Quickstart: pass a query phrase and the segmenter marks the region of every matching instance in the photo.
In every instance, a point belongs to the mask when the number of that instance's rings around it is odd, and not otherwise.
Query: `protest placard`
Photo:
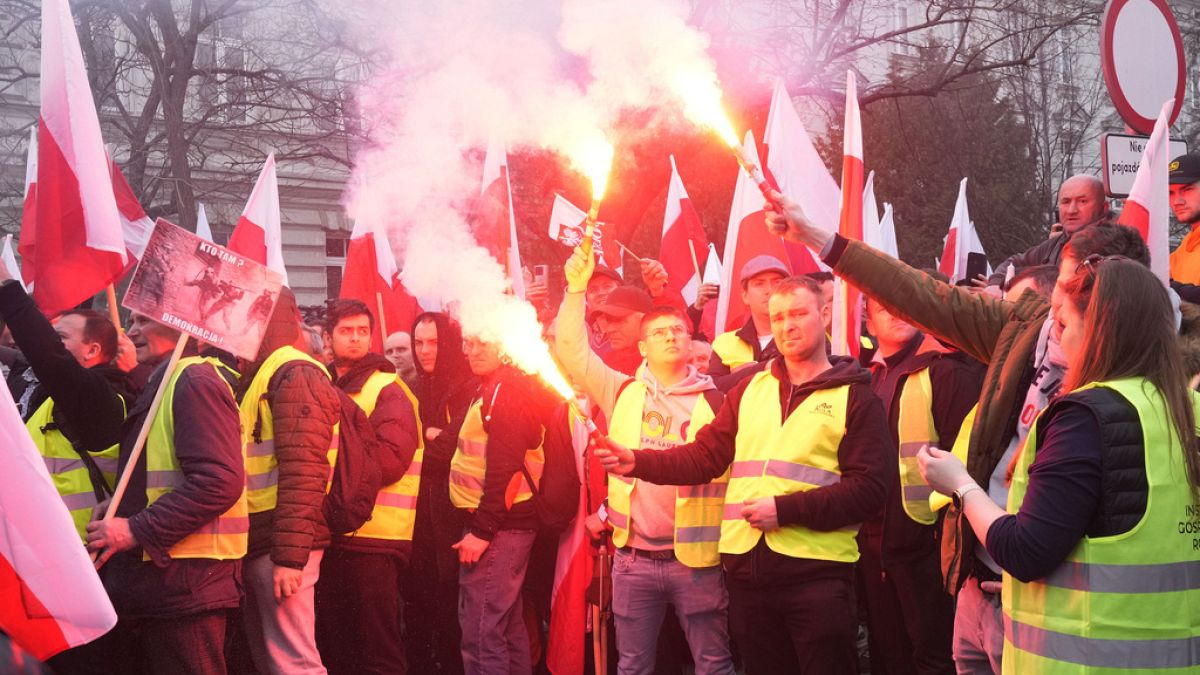
[[[241,358],[254,360],[282,286],[282,275],[261,264],[203,239],[161,218],[156,224],[124,298],[123,306]]]

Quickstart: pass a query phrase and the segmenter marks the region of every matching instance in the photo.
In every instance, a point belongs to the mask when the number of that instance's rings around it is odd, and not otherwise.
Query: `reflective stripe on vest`
[[[91,519],[93,508],[98,502],[91,476],[86,465],[69,441],[58,428],[53,419],[53,400],[47,399],[37,409],[25,425],[41,455],[55,487],[67,508],[81,540],[86,542],[86,525]],[[106,481],[109,492],[116,483],[119,445],[114,444],[100,453],[90,453]]]
[[[405,383],[395,373],[377,372],[370,376],[360,391],[350,396],[369,418],[375,410],[379,395],[388,386],[397,386],[411,403],[419,442],[411,462],[400,480],[384,487],[378,492],[370,518],[357,531],[345,536],[394,541],[411,541],[415,522],[416,507],[424,445],[423,434],[419,416],[417,400]]]
[[[971,431],[974,425],[978,408],[978,402],[967,414],[960,425],[958,433],[953,443],[951,451],[966,467],[967,463]],[[929,497],[929,506],[931,511],[938,511],[952,503],[951,497],[937,492],[932,492]]]
[[[264,361],[245,392],[239,406],[247,466],[248,510],[251,514],[273,510],[277,504],[278,464],[273,441],[273,419],[267,396],[270,380],[281,367],[292,361],[303,361],[313,364],[328,376],[325,367],[310,356],[291,346],[285,346],[276,350]],[[336,458],[339,427],[335,423],[331,439],[331,446],[327,453],[330,467],[330,479]]]
[[[212,368],[218,372],[229,368],[215,358],[189,357],[180,360],[167,380],[161,404],[150,426],[146,441],[146,483],[147,509],[152,510],[156,501],[183,483],[185,478],[175,453],[174,398],[175,389],[181,376],[189,368]],[[242,558],[247,552],[249,525],[245,485],[234,505],[216,518],[200,526],[170,548],[169,554],[172,559],[196,558],[226,560]],[[231,403],[235,401],[233,390],[222,376]],[[148,555],[143,555],[144,560],[149,560]]]
[[[487,433],[483,427],[482,400],[475,400],[469,409],[460,431],[457,448],[450,465],[449,490],[451,501],[456,508],[473,509],[478,507],[482,497],[486,468]],[[505,503],[507,507],[532,499],[532,490],[522,472],[516,472],[510,480],[505,493]],[[525,466],[535,484],[539,483],[544,469],[544,452],[540,442],[538,447],[527,451],[525,455]]]
[[[1179,441],[1160,392],[1141,377],[1091,384],[1079,390],[1102,387],[1115,391],[1136,408],[1142,431],[1148,495],[1145,515],[1129,532],[1106,537],[1082,537],[1060,567],[1042,579],[1026,583],[1004,574],[1002,596],[1006,627],[1003,660],[1004,673],[1098,673],[1200,672],[1200,555],[1196,551],[1196,534],[1185,529],[1200,513],[1200,503],[1190,485]],[[1036,421],[1017,462],[1007,507],[1011,514],[1020,510],[1029,484],[1029,468],[1037,457],[1039,429]],[[1193,406],[1200,417],[1200,401],[1193,393]]]
[[[735,330],[721,334],[713,340],[712,349],[721,359],[724,364],[731,370],[741,365],[754,362],[755,360],[753,347],[740,338]]]
[[[899,475],[902,507],[909,518],[918,523],[929,525],[936,522],[936,514],[931,510],[929,498],[933,491],[921,475],[916,455],[924,445],[936,445],[939,440],[932,412],[932,390],[930,374],[927,367],[907,375],[900,395],[897,427],[899,444],[898,454],[899,462]]]
[[[784,420],[781,404],[779,380],[768,369],[755,374],[744,391],[739,404],[735,456],[731,469],[719,547],[721,553],[740,554],[751,550],[764,534],[747,523],[740,513],[744,500],[784,495],[821,488],[839,483],[841,475],[837,452],[846,431],[849,385],[814,391]],[[857,525],[830,532],[818,531],[796,525],[790,525],[765,533],[767,545],[774,551],[791,557],[851,562],[858,559]]]
[[[710,567],[719,564],[718,546],[722,512],[728,480],[727,473],[706,484],[676,487],[674,549],[677,560],[690,567]],[[632,381],[623,389],[613,409],[610,432],[613,440],[627,447],[639,447],[641,443],[647,387],[640,381]],[[632,496],[638,482],[634,479],[610,475],[608,481],[608,504],[609,522],[614,526],[613,541],[617,547],[627,546]],[[698,393],[689,420],[684,426],[684,438],[678,440],[679,444],[693,441],[697,432],[712,421],[715,415],[704,396]]]

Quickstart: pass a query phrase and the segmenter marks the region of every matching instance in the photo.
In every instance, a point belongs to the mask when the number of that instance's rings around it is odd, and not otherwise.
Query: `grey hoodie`
[[[610,421],[617,399],[629,377],[607,366],[600,357],[591,350],[584,324],[584,297],[582,293],[566,293],[557,318],[556,349],[559,359],[576,385],[581,387],[604,412]],[[659,384],[643,361],[634,377],[647,387],[641,427],[640,448],[660,450],[683,444],[692,412],[698,398],[704,391],[717,388],[709,376],[701,374],[689,364],[687,377],[670,387]],[[675,499],[677,488],[639,481],[635,484],[631,501],[629,546],[645,550],[673,549]]]

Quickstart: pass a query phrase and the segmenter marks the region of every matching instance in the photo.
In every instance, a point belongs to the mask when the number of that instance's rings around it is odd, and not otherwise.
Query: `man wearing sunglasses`
[[[607,505],[587,520],[594,537],[610,529],[617,549],[613,570],[613,603],[621,674],[654,672],[658,634],[668,605],[673,605],[688,641],[698,674],[733,673],[727,626],[728,601],[717,550],[727,477],[698,486],[660,486],[624,477],[609,476]],[[633,378],[611,368],[589,348],[584,322],[584,294],[595,265],[594,256],[577,248],[564,267],[568,288],[558,316],[556,343],[557,354],[572,379],[598,404],[610,422],[610,436],[631,447],[666,449],[691,441],[699,429],[711,422],[723,400],[709,376],[698,373],[689,363],[691,354],[690,320],[682,310],[668,307],[651,308],[641,316],[636,347],[643,360]]]

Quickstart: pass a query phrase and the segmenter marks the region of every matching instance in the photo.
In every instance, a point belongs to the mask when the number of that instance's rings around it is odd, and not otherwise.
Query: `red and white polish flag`
[[[398,266],[386,234],[373,218],[360,218],[356,221],[349,240],[340,293],[342,299],[356,299],[362,301],[376,317],[371,350],[383,354],[383,344],[387,334],[398,331],[409,332],[419,309],[414,301],[405,303],[405,298],[411,299],[400,280]]]
[[[864,167],[861,117],[858,103],[855,78],[853,72],[847,72],[847,78],[843,164],[841,191],[841,208],[838,232],[847,239],[863,240],[863,217]],[[834,354],[857,356],[860,348],[861,322],[861,304],[859,291],[838,278],[835,282],[834,316],[832,328],[832,350]]]
[[[50,315],[79,304],[117,279],[126,268],[127,260],[120,222],[97,115],[73,21],[67,0],[45,0],[42,4],[42,43],[40,85],[41,107],[38,128],[36,190],[29,190],[35,201],[32,221],[24,217],[19,248],[26,265],[25,276],[42,311]]]
[[[472,228],[478,243],[489,251],[505,270],[513,293],[522,299],[525,293],[520,254],[512,202],[511,184],[508,176],[507,155],[504,144],[497,141],[489,143],[484,163],[480,196],[472,213]]]
[[[699,273],[705,269],[708,252],[708,242],[699,216],[689,197],[678,171],[673,154],[670,159],[672,173],[670,179],[665,210],[659,258],[668,274],[668,286],[680,294],[689,305],[695,302],[699,286],[703,282]]]
[[[589,606],[585,593],[592,579],[594,562],[590,550],[590,538],[583,523],[589,512],[589,485],[584,484],[581,489],[576,516],[567,530],[560,535],[556,558],[555,575],[552,586],[551,608],[546,655],[546,667],[554,675],[582,675],[585,671],[585,646]],[[582,477],[590,475],[583,464],[589,461],[587,428],[573,413],[570,418],[572,441],[578,476]]]
[[[1166,285],[1169,281],[1169,183],[1168,179],[1170,118],[1174,107],[1174,98],[1164,103],[1142,156],[1130,193],[1126,200],[1119,220],[1120,224],[1133,227],[1139,231],[1147,242],[1151,260],[1151,269]]]
[[[961,182],[953,216],[944,244],[942,256],[939,261],[938,270],[949,277],[952,283],[962,280],[967,274],[968,257],[970,253],[985,254],[981,241],[970,217],[967,198],[967,185],[968,179],[964,177]],[[988,273],[991,269],[989,264]]]
[[[781,80],[776,80],[764,136],[762,165],[768,183],[799,201],[807,214],[817,223],[832,230],[837,214],[838,188],[816,150]],[[787,243],[770,233],[764,225],[763,198],[757,186],[744,171],[739,171],[722,260],[721,288],[716,307],[716,333],[738,329],[746,319],[747,308],[742,301],[738,276],[743,265],[756,256],[766,254],[787,262],[793,274],[801,274],[821,269],[821,265],[803,245]],[[747,133],[747,144],[752,143],[752,135]]]
[[[275,157],[272,152],[266,160],[241,216],[232,233],[227,247],[231,250],[254,260],[282,274],[284,285],[289,284],[282,251],[281,215]]]
[[[110,169],[114,195],[117,203],[126,249],[133,258],[140,260],[154,226],[154,222],[148,217],[115,160],[110,160]]]
[[[20,647],[43,660],[66,649],[92,641],[109,631],[116,624],[117,616],[58,493],[6,387],[0,387],[0,461],[5,469],[0,474],[0,589],[0,630],[8,634]]]

